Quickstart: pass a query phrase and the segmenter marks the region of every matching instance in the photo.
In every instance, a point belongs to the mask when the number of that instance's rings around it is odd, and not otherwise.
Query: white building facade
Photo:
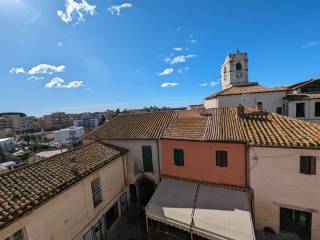
[[[13,138],[3,138],[5,139],[0,139],[0,148],[5,152],[11,152],[15,149],[14,148]]]
[[[227,56],[221,68],[221,90],[205,98],[204,105],[205,108],[213,108],[235,106],[240,104],[252,107],[261,106],[261,110],[270,112],[274,112],[291,117],[314,122],[320,122],[320,79],[312,79],[307,81],[284,87],[266,87],[262,86],[257,83],[248,81],[248,57],[246,53],[242,53],[238,52]]]
[[[53,132],[54,137],[54,141],[58,143],[65,143],[73,141],[76,141],[82,138],[84,134],[84,132],[83,127],[70,127],[68,128],[62,129]]]
[[[260,231],[271,229],[277,233],[288,233],[304,237],[303,239],[320,239],[320,192],[318,191],[320,178],[320,161],[319,163],[320,149],[315,149],[273,148],[267,147],[250,147],[250,183],[254,193],[254,212],[255,226],[256,230]]]

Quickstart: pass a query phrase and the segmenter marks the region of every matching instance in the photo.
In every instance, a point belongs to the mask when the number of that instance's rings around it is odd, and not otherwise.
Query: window
[[[236,66],[236,70],[241,70],[242,68],[241,63],[237,63]]]
[[[125,213],[126,213],[128,209],[128,205],[127,196],[126,192],[122,194],[120,198],[121,212],[122,217]]]
[[[316,174],[316,157],[312,156],[300,156],[300,173],[312,175]]]
[[[216,166],[222,167],[226,167],[228,166],[227,151],[216,151]]]
[[[174,164],[177,166],[184,166],[184,151],[181,149],[174,149]]]
[[[118,206],[117,201],[108,211],[105,216],[106,219],[105,223],[106,221],[107,230],[109,230],[116,221],[118,218]]]
[[[277,107],[276,110],[277,115],[278,114],[282,114],[282,107]]]
[[[297,103],[296,106],[296,117],[305,117],[305,111],[304,107],[305,109],[305,104],[303,103]]]
[[[83,236],[83,240],[94,240],[94,238],[92,228],[90,228]]]
[[[144,172],[153,172],[153,168],[152,155],[152,150],[151,146],[142,146],[143,163],[144,168]]]
[[[315,115],[316,117],[320,117],[320,102],[315,102]]]
[[[12,235],[6,238],[5,240],[26,240],[26,236],[25,235],[24,230],[21,229],[19,230]]]
[[[100,178],[98,178],[94,180],[91,184],[93,199],[94,207],[98,206],[102,201],[102,196],[101,185]]]

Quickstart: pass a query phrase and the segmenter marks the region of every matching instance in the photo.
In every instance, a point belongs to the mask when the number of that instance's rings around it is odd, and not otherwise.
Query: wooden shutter
[[[313,175],[316,174],[316,157],[312,156],[300,156],[300,173]]]
[[[142,146],[143,163],[144,167],[144,172],[153,172],[153,168],[152,155],[152,150],[151,146]]]
[[[227,167],[228,166],[227,151],[216,151],[216,166],[225,167]]]
[[[182,149],[174,149],[174,164],[177,166],[184,166],[184,153]]]

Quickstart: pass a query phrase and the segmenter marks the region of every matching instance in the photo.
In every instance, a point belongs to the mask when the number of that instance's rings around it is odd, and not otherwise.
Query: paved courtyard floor
[[[145,240],[146,233],[145,216],[143,209],[137,205],[131,205],[128,211],[124,217],[120,219],[119,223],[117,225],[108,238],[108,239],[113,240]]]

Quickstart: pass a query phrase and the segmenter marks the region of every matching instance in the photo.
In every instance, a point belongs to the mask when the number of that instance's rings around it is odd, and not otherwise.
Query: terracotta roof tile
[[[320,125],[286,117],[275,113],[260,112],[253,108],[244,107],[244,113],[242,117],[237,116],[237,107],[227,107],[221,108],[209,109],[201,115],[206,116],[207,121],[203,118],[186,118],[174,119],[164,133],[163,139],[198,140],[206,141],[239,142],[245,142],[251,145],[260,146],[316,148],[320,148]]]
[[[249,86],[234,86],[220,91],[208,96],[208,97],[205,98],[206,100],[217,97],[217,96],[234,95],[246,94],[253,93],[271,92],[282,91],[287,91],[288,89],[288,87],[266,87],[259,85],[251,85]]]
[[[297,94],[289,94],[285,97],[283,98],[289,101],[301,100],[316,99],[320,99],[320,93],[301,93]]]
[[[51,157],[33,164],[28,165],[2,174],[0,174],[0,228],[22,216],[30,210],[42,204],[51,198],[60,193],[88,175],[125,153],[127,150],[98,142],[94,142],[76,149]]]
[[[207,121],[207,117],[202,116],[197,113],[196,113],[189,111],[183,111],[185,112],[180,112],[178,117],[172,120],[164,132],[162,138],[178,139],[199,140],[203,140],[203,137],[206,129]]]
[[[178,113],[178,111],[162,111],[160,112],[145,113],[129,114],[119,115],[113,118],[98,128],[86,135],[84,139],[88,139],[119,140],[137,140],[154,139],[158,139],[162,136],[163,132],[173,117],[175,117]]]

